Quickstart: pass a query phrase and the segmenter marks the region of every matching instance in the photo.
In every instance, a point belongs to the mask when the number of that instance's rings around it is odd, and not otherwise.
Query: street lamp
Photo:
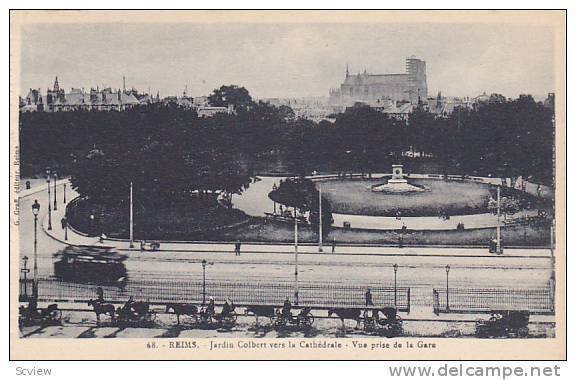
[[[23,276],[23,286],[21,290],[20,297],[19,297],[21,301],[27,301],[28,299],[27,284],[27,275],[30,271],[31,270],[27,268],[27,262],[29,258],[25,255],[22,259],[23,263],[23,268],[20,270]]]
[[[446,310],[449,310],[449,279],[450,265],[446,265],[445,269],[446,271]]]
[[[90,221],[90,223],[91,233],[95,234],[95,217],[93,213],[89,215]]]
[[[394,275],[394,305],[396,308],[397,304],[397,277],[398,265],[396,264],[393,265]]]
[[[213,263],[211,262],[207,262],[204,258],[201,263],[202,264],[203,272],[203,282],[202,301],[202,305],[205,305],[206,301],[206,266],[209,265],[213,265]]]
[[[51,213],[51,201],[50,176],[50,172],[51,171],[47,170],[47,175],[46,179],[48,188],[48,230],[52,230]]]
[[[321,254],[323,251],[323,240],[322,242],[323,234],[323,228],[322,221],[323,223],[322,204],[322,191],[321,184],[319,184],[318,189],[318,193],[319,201],[318,199],[319,205],[319,243],[318,250]]]
[[[298,305],[299,301],[299,291],[298,268],[298,225],[297,210],[294,206],[294,242],[295,264],[295,269],[294,273],[295,279],[295,283],[294,294],[295,304]]]
[[[40,209],[40,205],[36,199],[32,206],[32,210],[34,217],[34,252],[33,275],[33,297],[36,299],[38,295],[38,285],[37,270],[38,272],[37,263],[37,224],[38,216]]]
[[[57,174],[58,173],[54,172],[54,211],[57,211],[57,186],[56,188],[57,182]]]

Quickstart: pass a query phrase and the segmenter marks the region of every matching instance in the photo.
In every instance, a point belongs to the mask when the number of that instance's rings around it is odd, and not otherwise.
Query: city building
[[[354,74],[350,74],[347,66],[346,71],[345,78],[339,89],[330,89],[330,103],[334,105],[348,106],[358,102],[365,103],[371,105],[380,101],[409,102],[414,105],[427,101],[428,92],[426,74],[426,62],[412,56],[406,59],[406,69],[405,73],[393,74],[369,74],[365,69],[363,73]]]
[[[341,112],[342,110],[338,109],[328,103],[328,98],[324,96],[320,96],[316,97],[283,98],[263,98],[258,100],[276,107],[290,107],[294,114],[293,118],[297,120],[301,118],[318,122],[325,120],[331,122],[335,121],[332,117],[335,112]]]
[[[20,112],[61,112],[83,110],[112,111],[121,111],[142,104],[141,99],[148,103],[153,101],[152,97],[146,94],[138,94],[136,90],[114,90],[110,88],[98,89],[91,88],[89,92],[83,89],[72,88],[68,93],[60,87],[57,76],[52,89],[47,89],[45,98],[43,98],[39,89],[30,89],[26,97],[20,101]]]
[[[175,96],[166,97],[161,101],[166,104],[175,104],[180,107],[187,109],[194,109],[199,117],[211,117],[217,114],[234,114],[234,108],[231,104],[225,107],[210,106],[207,96],[194,97],[187,95],[187,86],[181,97]]]

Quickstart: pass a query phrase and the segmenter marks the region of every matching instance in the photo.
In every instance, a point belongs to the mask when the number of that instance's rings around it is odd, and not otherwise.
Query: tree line
[[[235,86],[222,86],[208,97],[213,105],[225,106],[233,104],[235,112],[231,114],[218,114],[209,118],[200,118],[194,110],[181,108],[175,104],[153,104],[119,112],[82,111],[53,113],[22,113],[19,120],[21,176],[40,176],[47,167],[72,176],[72,183],[82,195],[93,197],[124,197],[131,181],[148,202],[161,202],[166,199],[185,199],[196,198],[213,200],[220,190],[230,194],[241,192],[250,182],[250,178],[262,170],[263,164],[280,161],[284,169],[295,175],[302,175],[317,171],[345,172],[350,171],[388,171],[390,162],[406,160],[403,151],[427,152],[445,173],[466,175],[523,176],[541,183],[552,183],[554,134],[552,121],[553,112],[527,95],[511,101],[497,96],[473,109],[458,108],[448,117],[439,118],[419,106],[406,120],[397,120],[362,104],[358,104],[337,115],[334,123],[323,121],[316,123],[309,120],[295,118],[291,109],[254,101],[246,89]]]

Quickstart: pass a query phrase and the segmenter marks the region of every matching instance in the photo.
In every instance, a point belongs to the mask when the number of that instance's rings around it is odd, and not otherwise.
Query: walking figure
[[[336,245],[336,241],[334,237],[332,241],[332,245],[331,252],[334,253],[335,253]]]
[[[372,298],[372,296],[370,288],[368,288],[365,294],[365,306],[374,306]]]
[[[235,256],[240,256],[241,245],[241,241],[239,240],[237,240],[235,244]]]
[[[96,291],[97,295],[97,302],[102,303],[106,302],[105,301],[104,299],[104,295],[103,288],[102,287],[97,287]]]

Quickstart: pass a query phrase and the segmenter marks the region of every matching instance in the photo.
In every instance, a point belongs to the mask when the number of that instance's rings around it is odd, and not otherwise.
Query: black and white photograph
[[[560,359],[565,356],[565,15],[564,11],[10,11],[11,70],[11,269],[12,349],[18,358],[132,358],[153,357],[267,359],[295,356],[382,359],[391,355],[408,358],[515,358]],[[34,345],[75,348],[64,350],[33,349]],[[93,344],[99,344],[99,354],[82,354]],[[475,344],[494,344],[494,350],[475,350]]]

